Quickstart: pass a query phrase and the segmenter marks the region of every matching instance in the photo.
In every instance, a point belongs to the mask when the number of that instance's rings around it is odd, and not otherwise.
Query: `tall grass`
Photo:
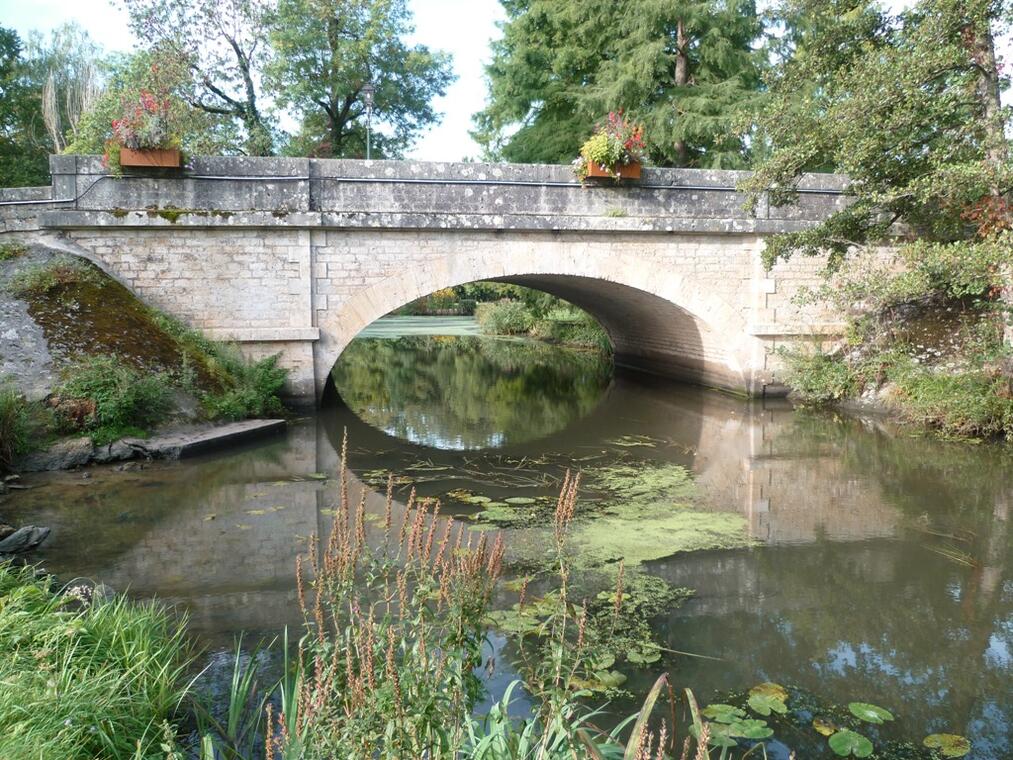
[[[182,626],[168,611],[154,603],[136,604],[122,598],[88,601],[83,594],[54,592],[51,578],[37,576],[34,569],[0,565],[0,758],[43,760],[61,760],[147,757],[162,745],[165,722],[173,715],[185,691],[183,676],[191,661]]]
[[[16,458],[29,450],[31,439],[31,418],[27,401],[10,383],[4,382],[0,377],[0,471],[10,468]]]

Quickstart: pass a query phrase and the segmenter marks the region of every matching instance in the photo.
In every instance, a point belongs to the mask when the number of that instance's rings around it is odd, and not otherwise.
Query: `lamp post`
[[[375,88],[372,82],[368,82],[363,85],[361,92],[366,109],[367,121],[367,133],[366,156],[367,161],[371,159],[371,123],[374,101]]]

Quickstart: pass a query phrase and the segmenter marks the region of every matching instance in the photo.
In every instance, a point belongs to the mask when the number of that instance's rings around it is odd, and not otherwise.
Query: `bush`
[[[504,299],[496,302],[479,303],[475,310],[475,316],[483,332],[487,334],[502,335],[515,335],[527,333],[531,328],[535,319],[526,305],[518,301]]]
[[[1013,400],[1010,396],[1008,379],[990,374],[982,370],[973,370],[957,373],[937,372],[905,361],[889,369],[889,377],[896,385],[897,402],[903,415],[909,420],[935,428],[947,436],[962,438],[977,437],[987,438],[1002,437],[1013,440]]]
[[[16,458],[30,450],[33,430],[32,415],[27,400],[8,382],[0,382],[0,470],[10,468]]]
[[[234,420],[283,414],[285,409],[278,395],[287,380],[287,370],[277,365],[279,356],[275,355],[253,362],[244,360],[237,350],[228,351],[219,346],[217,358],[222,364],[230,386],[219,393],[206,394],[201,401],[211,417]]]
[[[535,321],[530,332],[532,337],[541,340],[570,346],[595,349],[605,353],[611,353],[612,347],[611,342],[603,327],[588,315],[558,318],[551,313],[547,318]]]
[[[844,399],[860,390],[856,377],[849,366],[842,358],[832,357],[818,350],[813,352],[796,349],[783,351],[781,355],[785,363],[785,381],[804,403],[817,404],[825,404]]]
[[[0,757],[45,760],[150,757],[161,748],[163,722],[170,717],[183,695],[183,676],[191,661],[181,629],[167,610],[153,604],[134,604],[123,599],[93,600],[82,589],[68,595],[54,592],[51,577],[37,577],[33,569],[0,563],[0,683]]]
[[[67,369],[64,380],[57,390],[57,396],[73,399],[87,399],[95,403],[95,413],[85,426],[97,444],[106,443],[124,435],[143,433],[164,421],[171,409],[171,380],[165,373],[142,373],[114,356],[99,356],[83,360]]]

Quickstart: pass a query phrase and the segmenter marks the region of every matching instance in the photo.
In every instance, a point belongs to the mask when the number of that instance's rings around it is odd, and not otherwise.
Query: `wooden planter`
[[[177,168],[181,166],[181,154],[178,148],[154,149],[133,149],[122,147],[120,154],[120,166],[125,167]]]
[[[620,164],[616,167],[620,179],[641,179],[641,164],[637,162],[626,164]],[[588,162],[587,167],[587,178],[600,178],[615,179],[615,175],[602,166],[596,164],[592,162]]]

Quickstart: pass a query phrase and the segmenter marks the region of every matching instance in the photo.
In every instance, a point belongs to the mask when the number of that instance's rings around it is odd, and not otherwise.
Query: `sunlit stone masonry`
[[[579,185],[568,166],[226,157],[194,159],[183,172],[110,176],[97,156],[64,155],[51,157],[52,187],[0,191],[0,233],[45,237],[48,244],[93,261],[146,301],[212,336],[236,341],[252,356],[280,353],[291,373],[289,393],[294,401],[315,402],[337,357],[361,329],[393,309],[436,290],[471,281],[492,279],[533,287],[569,300],[597,317],[612,338],[619,366],[756,395],[780,393],[776,349],[783,343],[839,333],[842,320],[820,307],[795,305],[793,295],[817,280],[823,261],[803,258],[765,271],[760,259],[767,235],[811,226],[847,202],[839,175],[811,175],[802,180],[799,203],[785,208],[761,204],[750,214],[736,188],[742,172],[647,168],[639,184]]]

